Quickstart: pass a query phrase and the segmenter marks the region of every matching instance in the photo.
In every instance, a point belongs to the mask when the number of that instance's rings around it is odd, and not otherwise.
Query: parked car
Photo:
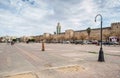
[[[103,45],[119,45],[119,43],[117,42],[103,42]]]
[[[84,43],[85,44],[92,44],[92,41],[85,40]]]
[[[77,40],[73,43],[78,44],[84,44],[84,42],[80,40]]]
[[[92,44],[98,44],[98,42],[97,41],[93,41]]]
[[[70,41],[63,41],[63,44],[70,44]]]
[[[119,45],[119,43],[117,42],[110,42],[114,45]]]

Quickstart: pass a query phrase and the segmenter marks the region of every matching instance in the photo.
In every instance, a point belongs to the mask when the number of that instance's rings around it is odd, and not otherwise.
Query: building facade
[[[66,31],[61,33],[61,26],[59,22],[57,25],[57,34],[44,34],[39,37],[39,38],[38,40],[38,36],[33,37],[36,38],[37,41],[43,40],[46,39],[44,40],[56,41],[61,42],[59,41],[72,40],[88,40],[88,35],[87,30],[88,29],[84,30],[75,31],[71,29],[67,30]],[[120,22],[116,22],[118,23],[112,23],[110,27],[104,27],[103,30],[103,40],[109,40],[109,37],[114,36],[115,36],[119,39],[116,41],[120,41]],[[96,29],[91,29],[90,36],[90,40],[100,40],[100,28],[94,28]]]

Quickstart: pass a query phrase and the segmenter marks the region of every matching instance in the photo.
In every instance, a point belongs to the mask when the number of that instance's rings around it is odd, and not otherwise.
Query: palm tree
[[[91,28],[89,26],[87,29],[88,36],[88,40],[90,40],[90,38]]]

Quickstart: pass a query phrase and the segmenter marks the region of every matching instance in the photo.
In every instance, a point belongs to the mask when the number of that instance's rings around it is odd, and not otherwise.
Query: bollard
[[[42,45],[42,51],[45,51],[44,42],[43,40]]]

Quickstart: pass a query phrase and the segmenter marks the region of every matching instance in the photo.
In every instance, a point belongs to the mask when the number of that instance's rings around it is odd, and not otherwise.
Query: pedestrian
[[[14,45],[14,41],[11,41],[11,45]]]

